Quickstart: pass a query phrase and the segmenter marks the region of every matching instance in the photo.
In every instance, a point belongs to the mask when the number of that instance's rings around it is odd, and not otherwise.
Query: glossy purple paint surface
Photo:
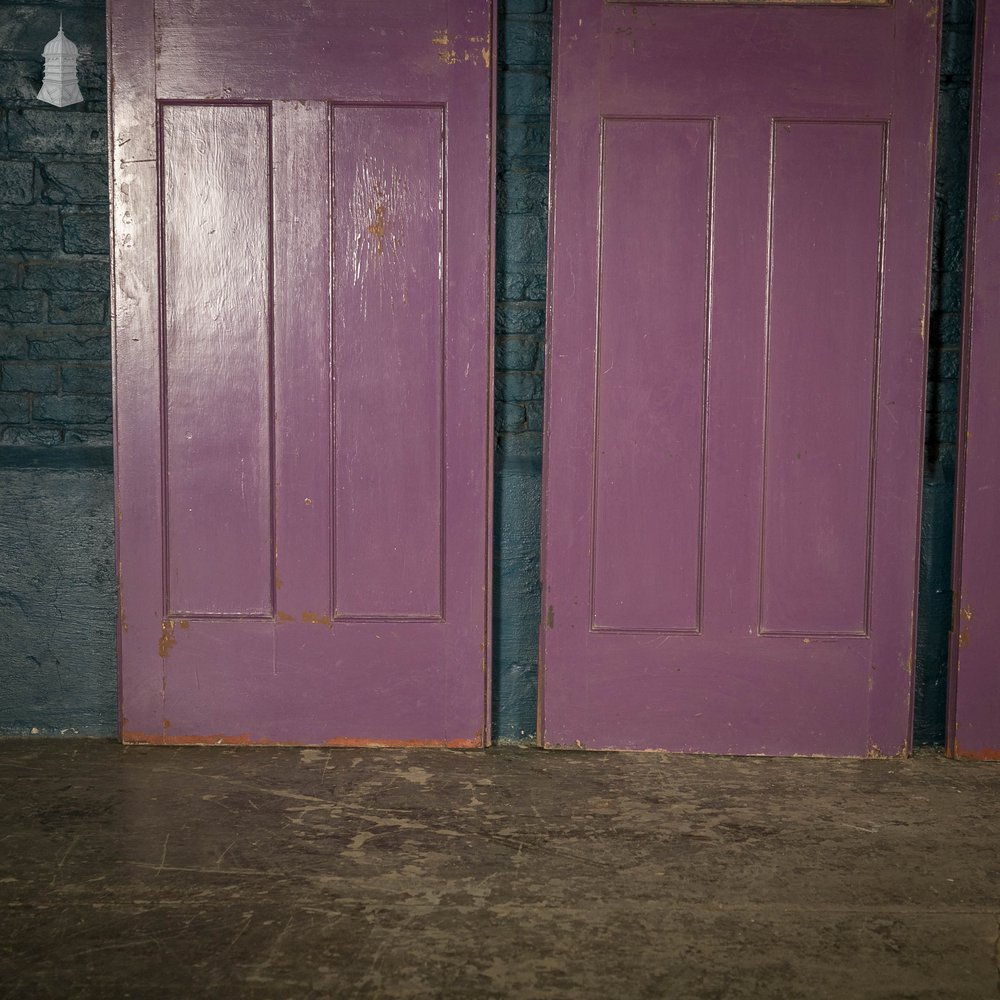
[[[122,732],[126,740],[175,742],[406,743],[483,744],[487,738],[489,460],[491,332],[493,13],[489,0],[384,0],[194,5],[173,0],[113,0],[110,7],[115,274],[116,411]]]
[[[996,337],[1000,315],[1000,27],[995,0],[986,0],[979,6],[979,37],[973,100],[969,222],[966,259],[967,278],[962,381],[963,415],[960,434],[959,498],[953,584],[955,604],[952,628],[949,748],[956,756],[1000,760],[1000,561],[1000,450],[997,446],[997,428],[1000,421],[1000,340]]]
[[[163,400],[166,535],[164,551],[168,564],[168,610],[173,616],[273,615],[270,441],[270,238],[269,115],[261,105],[168,105],[162,108],[161,164],[163,251],[161,259],[164,315]],[[219,143],[219,135],[242,136],[241,143]]]
[[[543,661],[540,718],[543,744],[733,753],[861,755],[899,754],[909,742],[933,129],[939,29],[937,7],[626,4],[562,0],[557,15],[545,478]]]

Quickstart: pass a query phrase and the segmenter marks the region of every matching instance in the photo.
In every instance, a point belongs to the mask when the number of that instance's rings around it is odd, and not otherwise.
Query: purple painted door
[[[954,570],[954,611],[951,637],[949,750],[957,757],[1000,760],[1000,561],[1000,451],[997,447],[997,429],[1000,422],[1000,340],[996,337],[1000,314],[1000,25],[996,22],[997,4],[986,0],[978,7],[978,43],[973,97],[970,193],[966,263],[967,277],[962,375],[962,415],[959,438],[958,502]]]
[[[192,3],[175,0],[111,0],[116,416],[122,733],[125,741],[482,745],[487,738],[488,580],[493,39],[491,0],[310,0]]]
[[[558,7],[546,427],[543,653],[540,729],[543,745],[766,754],[892,755],[907,749],[910,725],[932,148],[939,28],[936,3],[701,4],[565,0]]]

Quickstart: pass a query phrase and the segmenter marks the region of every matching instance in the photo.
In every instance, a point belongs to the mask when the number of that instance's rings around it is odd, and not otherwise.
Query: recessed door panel
[[[483,745],[487,738],[489,435],[491,404],[492,4],[451,0],[304,3],[191,5],[173,0],[117,0],[111,5],[117,459],[123,737],[129,741]],[[440,59],[442,36],[464,58]]]
[[[547,332],[543,627],[540,726],[544,745],[737,753],[887,755],[905,751],[909,741],[936,63],[939,32],[937,11],[910,5],[605,3],[562,2],[557,17],[549,328]]]
[[[335,337],[335,617],[440,618],[443,612],[444,304],[444,117],[442,108],[336,107],[332,116],[336,316]]]
[[[882,249],[886,122],[776,122],[773,126],[763,489],[760,633],[814,635],[865,635],[868,631],[871,518],[871,475],[876,413],[876,368],[881,321]]]
[[[700,587],[702,554],[703,444],[708,330],[713,122],[709,121],[606,119],[602,125],[601,225],[594,479],[593,628],[617,631],[691,632],[700,628]],[[667,303],[662,296],[665,284],[677,292]]]
[[[163,239],[160,263],[164,293],[163,341],[164,463],[168,608],[176,616],[273,614],[272,548],[271,377],[271,201],[269,108],[259,105],[166,105],[161,109],[162,219]]]

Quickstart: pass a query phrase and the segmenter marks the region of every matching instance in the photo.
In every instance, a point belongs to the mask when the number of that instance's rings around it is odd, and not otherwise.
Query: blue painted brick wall
[[[111,455],[109,447],[76,446],[47,448],[7,446],[0,455],[0,734],[114,736],[117,722],[115,651],[115,583],[113,539]]]
[[[501,2],[498,47],[499,62],[497,203],[496,422],[500,455],[540,458],[543,384],[542,366],[545,293],[551,41],[551,16],[548,0],[508,0]]]
[[[495,495],[493,717],[497,742],[523,742],[535,739],[540,595],[539,567],[545,287],[552,12],[549,0],[501,0],[498,47],[496,395],[495,420],[497,435]]]
[[[106,126],[106,64],[103,2],[5,2],[0,10],[0,366],[0,445],[110,445],[111,407]],[[85,102],[59,110],[36,101],[42,78],[41,50],[57,31],[61,14],[66,34],[79,46],[79,77]]]
[[[105,107],[106,75],[104,0],[26,2],[0,0],[0,734],[112,736],[116,730],[115,601],[110,431],[111,427],[108,234]],[[67,36],[77,44],[83,103],[58,110],[35,100],[42,80],[42,48],[57,32],[61,14]]]

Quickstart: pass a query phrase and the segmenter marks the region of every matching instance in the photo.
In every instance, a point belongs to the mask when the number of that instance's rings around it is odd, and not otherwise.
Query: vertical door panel
[[[438,617],[442,616],[444,404],[443,394],[444,124],[441,108],[334,108],[332,119],[334,208],[335,384],[335,618]]]
[[[486,741],[489,577],[493,15],[490,0],[335,0],[322,4],[218,3],[193,7],[182,0],[115,0],[111,5],[116,404],[122,732],[130,741],[481,745]]]
[[[169,576],[168,609],[177,616],[272,614],[271,467],[271,306],[269,112],[264,106],[165,105],[161,111],[162,206],[163,248],[160,262],[165,302],[163,362],[165,443],[163,472],[167,524],[166,554]]]
[[[954,598],[950,659],[949,750],[956,757],[1000,761],[1000,583],[997,555],[1000,551],[1000,450],[996,442],[1000,408],[1000,340],[996,337],[1000,309],[1000,37],[996,2],[985,0],[978,7],[978,42],[973,97],[970,193],[966,263],[967,274],[962,369],[962,415],[959,438],[958,500],[953,588]]]
[[[765,421],[760,632],[812,635],[865,635],[868,630],[868,572],[871,532],[871,466],[873,457],[877,345],[880,323],[881,262],[885,123],[819,123],[775,122],[773,143]]]
[[[708,121],[610,120],[603,122],[597,390],[594,475],[593,626],[601,630],[696,631],[700,623],[703,455],[712,159],[712,123]]]
[[[911,5],[609,3],[579,0],[560,4],[557,23],[545,474],[543,667],[539,718],[543,744],[743,753],[892,754],[906,750],[909,733],[925,346],[924,341],[938,17]]]

